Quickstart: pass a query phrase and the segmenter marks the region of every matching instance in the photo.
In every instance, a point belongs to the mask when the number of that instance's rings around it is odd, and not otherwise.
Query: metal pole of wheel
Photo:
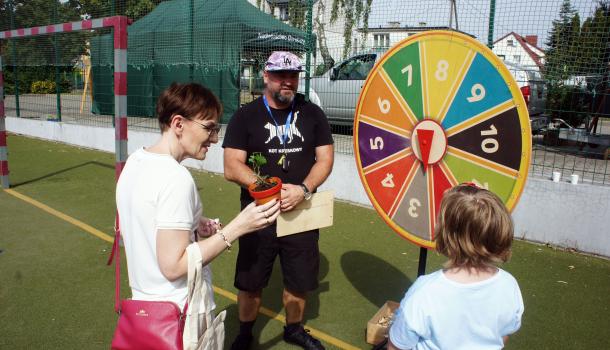
[[[419,261],[418,268],[418,272],[417,277],[421,276],[425,274],[426,267],[427,255],[428,249],[423,247],[420,247]]]

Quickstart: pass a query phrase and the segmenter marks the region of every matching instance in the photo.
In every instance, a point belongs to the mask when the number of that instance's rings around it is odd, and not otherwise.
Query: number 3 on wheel
[[[434,227],[441,200],[446,190],[462,182],[475,182],[497,194],[511,211],[523,190],[528,170],[531,151],[531,134],[526,106],[520,91],[507,68],[488,48],[471,37],[458,32],[446,31],[428,31],[408,38],[391,48],[375,66],[364,85],[356,109],[354,121],[354,145],[357,168],[365,190],[375,209],[387,224],[402,237],[423,247],[434,248]]]

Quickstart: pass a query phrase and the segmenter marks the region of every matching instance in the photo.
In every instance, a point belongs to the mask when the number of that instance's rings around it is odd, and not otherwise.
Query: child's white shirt
[[[502,337],[514,333],[520,328],[524,305],[518,284],[514,277],[502,269],[498,269],[498,272],[488,279],[478,282],[465,284],[448,279],[441,270],[418,278],[407,292],[396,312],[389,334],[390,339],[394,345],[401,349],[466,349],[470,350],[487,349],[500,349],[504,346]]]

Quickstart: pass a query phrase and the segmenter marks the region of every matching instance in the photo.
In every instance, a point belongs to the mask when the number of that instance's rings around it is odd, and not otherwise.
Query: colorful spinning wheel
[[[512,211],[522,191],[527,175],[531,151],[531,133],[527,107],[519,89],[507,68],[489,49],[469,36],[449,31],[430,31],[407,38],[389,50],[373,69],[362,90],[356,110],[354,125],[354,145],[359,173],[367,194],[378,213],[399,235],[423,247],[434,248],[434,225],[444,191],[462,182],[473,182],[496,193]]]

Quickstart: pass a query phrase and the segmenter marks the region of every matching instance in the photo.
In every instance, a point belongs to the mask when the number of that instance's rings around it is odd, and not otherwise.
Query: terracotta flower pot
[[[265,190],[259,191],[255,191],[256,185],[255,183],[249,185],[248,190],[251,197],[255,199],[256,204],[259,205],[269,202],[275,198],[279,201],[281,197],[281,193],[282,183],[280,178],[276,177],[271,177],[266,180],[267,183],[276,183],[273,187]]]

